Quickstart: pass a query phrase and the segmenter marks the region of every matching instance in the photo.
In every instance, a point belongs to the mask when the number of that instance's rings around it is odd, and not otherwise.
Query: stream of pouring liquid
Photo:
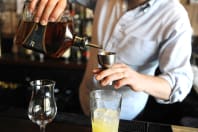
[[[105,50],[103,48],[98,45],[92,43],[88,43],[87,46],[100,49],[103,50]]]

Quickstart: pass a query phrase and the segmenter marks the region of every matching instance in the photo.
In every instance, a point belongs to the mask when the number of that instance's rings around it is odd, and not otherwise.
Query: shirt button
[[[142,11],[145,13],[148,12],[148,8],[146,8]]]

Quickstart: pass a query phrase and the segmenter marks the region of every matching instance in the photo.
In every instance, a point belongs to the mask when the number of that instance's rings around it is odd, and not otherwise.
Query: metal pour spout
[[[87,46],[95,48],[102,49],[102,47],[98,46],[100,45],[94,44],[89,42],[87,37],[83,37],[75,36],[74,39],[74,46],[77,46],[81,48],[85,48]]]

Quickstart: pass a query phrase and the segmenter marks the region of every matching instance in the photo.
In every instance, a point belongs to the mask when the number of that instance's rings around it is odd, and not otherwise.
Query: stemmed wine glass
[[[35,80],[30,82],[30,85],[32,89],[32,95],[29,103],[28,112],[28,116],[30,120],[40,126],[40,132],[45,132],[45,130],[46,124],[52,122],[52,121],[55,117],[57,113],[57,108],[55,99],[54,95],[54,91],[55,81],[51,80],[47,80],[46,79],[42,80]]]

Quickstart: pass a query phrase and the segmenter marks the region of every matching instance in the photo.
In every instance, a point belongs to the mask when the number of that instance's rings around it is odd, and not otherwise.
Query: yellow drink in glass
[[[92,120],[92,132],[118,132],[119,120],[119,114],[117,110],[108,109],[104,108],[97,108],[94,112],[94,118]]]

